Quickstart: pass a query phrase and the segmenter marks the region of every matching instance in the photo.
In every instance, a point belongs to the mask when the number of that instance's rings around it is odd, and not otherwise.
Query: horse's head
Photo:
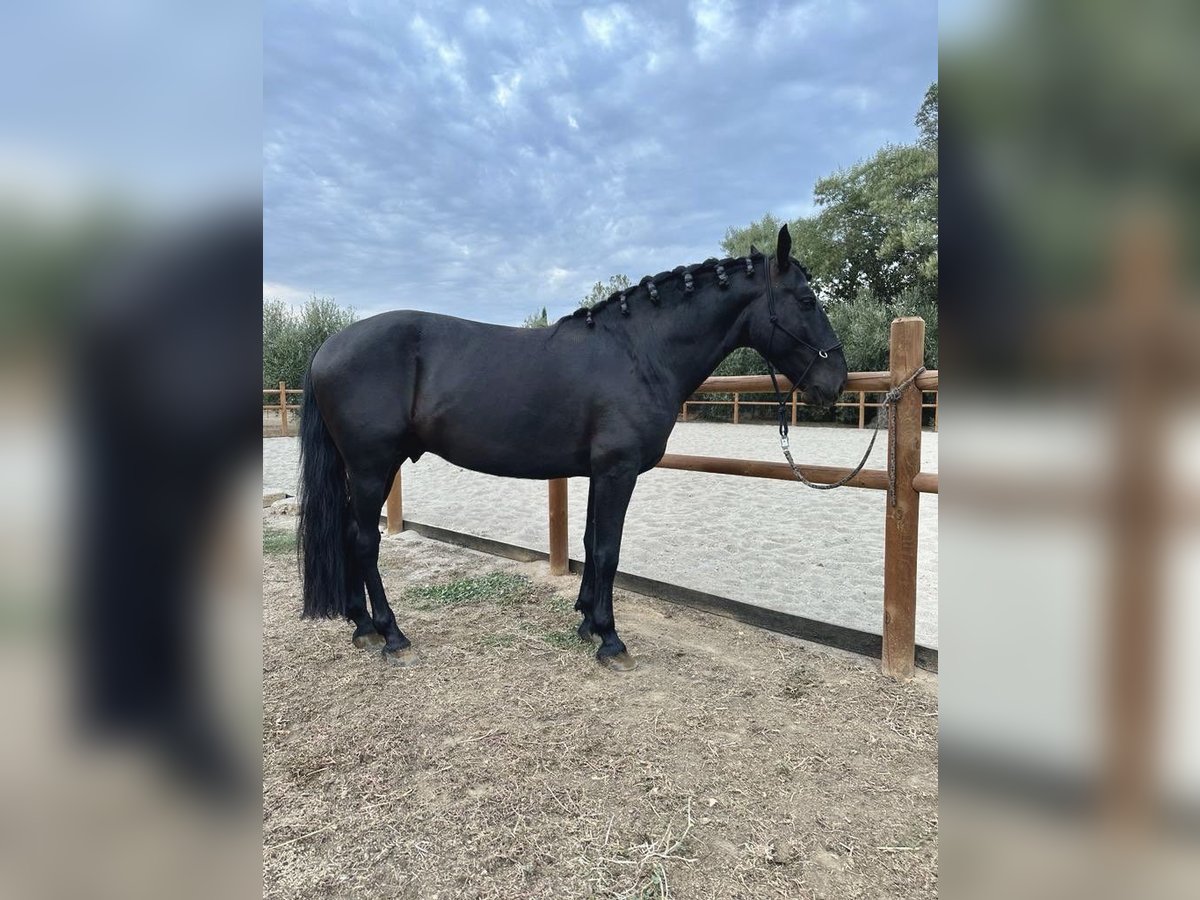
[[[762,293],[749,307],[748,343],[796,385],[806,403],[819,406],[831,406],[846,385],[848,370],[840,341],[813,291],[803,268],[790,257],[791,239],[786,223],[780,230],[774,259],[765,260],[767,274]]]

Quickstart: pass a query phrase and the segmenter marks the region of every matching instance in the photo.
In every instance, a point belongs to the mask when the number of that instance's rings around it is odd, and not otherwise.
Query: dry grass
[[[872,663],[642,597],[618,595],[616,620],[641,667],[626,675],[601,669],[574,636],[576,578],[549,579],[542,564],[511,563],[408,535],[384,540],[380,564],[402,626],[424,659],[413,669],[389,668],[377,654],[352,648],[348,623],[304,623],[297,618],[299,587],[292,557],[267,554],[264,564],[264,897],[601,898],[934,897],[937,892],[937,705],[935,680],[924,675],[906,686],[883,680]]]

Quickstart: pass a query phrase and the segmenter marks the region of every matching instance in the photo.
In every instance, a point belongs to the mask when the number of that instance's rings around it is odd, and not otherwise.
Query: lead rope
[[[785,458],[795,478],[807,487],[818,490],[830,490],[844,486],[862,470],[870,456],[880,428],[884,422],[890,422],[895,405],[901,398],[905,390],[912,385],[918,377],[926,371],[926,367],[922,365],[900,383],[886,391],[884,398],[884,403],[876,417],[870,441],[862,458],[855,468],[836,482],[826,484],[809,481],[793,460],[790,450],[786,404],[787,399],[780,390],[773,365],[767,364],[779,405],[779,428],[781,448]],[[895,449],[896,434],[895,429],[889,429],[890,441],[888,460],[888,495],[889,505],[896,506],[895,480]],[[794,386],[787,396],[796,390]]]

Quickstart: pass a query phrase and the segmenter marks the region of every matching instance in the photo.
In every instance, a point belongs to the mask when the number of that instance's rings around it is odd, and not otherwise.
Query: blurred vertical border
[[[232,897],[260,891],[261,651],[257,436],[253,402],[261,349],[261,11],[255,3],[54,1],[7,5],[0,17],[0,518],[0,676],[4,683],[0,790],[0,896]]]
[[[1200,307],[1197,302],[1200,230],[1200,53],[1200,5],[1188,2],[1030,2],[945,2],[941,17],[941,281],[943,493],[941,535],[941,850],[943,886],[951,896],[1184,896],[1200,882],[1200,671],[1193,648],[1200,635],[1200,370]]]

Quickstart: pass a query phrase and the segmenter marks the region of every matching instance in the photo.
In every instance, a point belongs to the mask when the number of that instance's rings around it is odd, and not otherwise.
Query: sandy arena
[[[376,653],[352,648],[349,623],[301,621],[292,517],[264,512],[264,898],[691,898],[920,898],[937,896],[937,678],[924,672],[903,686],[882,677],[875,661],[797,641],[663,602],[617,591],[615,619],[640,668],[624,675],[602,669],[573,635],[576,577],[551,578],[544,563],[514,563],[406,533],[382,540],[381,570],[402,627],[423,657],[417,668],[394,668]]]
[[[620,566],[623,571],[878,634],[882,624],[884,492],[858,489],[818,491],[780,481],[655,469],[640,478],[628,512]],[[500,478],[470,472],[428,455],[403,469],[405,517],[421,522],[540,550],[548,549],[546,483]],[[671,436],[667,452],[782,461],[774,426],[766,424],[680,423]],[[919,533],[917,643],[938,647],[938,496],[922,494]],[[841,427],[800,426],[792,431],[793,452],[799,462],[853,466],[867,445],[870,431]],[[295,438],[269,438],[264,440],[263,487],[295,493],[298,445]],[[581,558],[587,491],[586,478],[570,480],[570,555]],[[922,469],[938,470],[938,434],[923,432]],[[886,467],[885,434],[879,437],[868,466]]]

